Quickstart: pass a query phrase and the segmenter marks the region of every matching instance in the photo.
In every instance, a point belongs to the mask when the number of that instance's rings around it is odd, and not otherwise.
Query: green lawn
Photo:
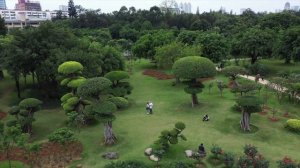
[[[78,138],[84,145],[84,152],[81,160],[74,163],[72,165],[82,164],[84,167],[93,168],[98,168],[112,162],[101,158],[101,154],[108,151],[117,151],[120,155],[120,160],[138,160],[155,165],[144,156],[144,149],[150,146],[157,138],[162,130],[168,129],[172,129],[177,121],[181,121],[186,124],[186,128],[182,133],[187,137],[187,141],[180,141],[178,145],[171,146],[169,153],[163,158],[162,163],[174,161],[192,161],[185,157],[184,151],[188,149],[195,149],[203,142],[207,150],[214,144],[218,144],[226,151],[234,152],[237,156],[242,155],[244,144],[252,144],[258,147],[259,152],[271,161],[271,167],[275,167],[276,161],[287,155],[299,161],[300,153],[298,148],[300,135],[293,134],[284,129],[284,124],[287,119],[280,117],[287,109],[294,117],[299,118],[299,111],[300,105],[296,106],[285,103],[281,105],[277,103],[276,99],[272,98],[269,103],[269,107],[276,107],[279,111],[277,115],[281,120],[275,123],[270,122],[267,117],[257,114],[253,114],[251,118],[251,122],[260,129],[256,132],[251,134],[245,134],[240,131],[239,127],[240,113],[232,111],[231,108],[235,103],[235,95],[228,90],[225,90],[223,99],[219,94],[215,85],[210,95],[207,88],[199,95],[200,105],[194,108],[191,107],[191,98],[183,90],[183,85],[172,86],[172,80],[157,80],[154,78],[142,75],[143,70],[152,67],[148,62],[144,61],[135,64],[135,68],[130,80],[134,88],[133,92],[129,97],[131,104],[130,108],[116,113],[117,118],[113,123],[114,130],[119,140],[117,144],[111,147],[103,146],[101,142],[103,137],[103,126],[100,124],[84,128],[76,134]],[[45,140],[48,134],[57,128],[64,126],[66,118],[63,111],[60,107],[53,107],[36,113],[36,121],[34,124],[34,134],[33,139],[41,141]],[[7,111],[12,103],[16,101],[14,92],[14,84],[9,80],[0,83],[0,110]],[[154,115],[145,115],[145,105],[148,100],[154,101]],[[202,122],[202,116],[207,113],[212,120],[208,122]],[[227,80],[225,77],[218,75],[217,79]]]
[[[273,76],[277,74],[277,73],[284,72],[291,72],[295,71],[300,72],[300,62],[293,63],[289,64],[285,64],[283,60],[271,59],[262,59],[264,60],[259,60],[260,64],[261,63],[270,69],[271,73],[270,76]]]

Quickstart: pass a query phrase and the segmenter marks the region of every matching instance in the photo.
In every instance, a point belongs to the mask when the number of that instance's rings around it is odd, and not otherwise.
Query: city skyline
[[[270,12],[274,12],[279,9],[283,10],[286,2],[288,2],[293,6],[300,6],[300,0],[288,0],[290,1],[284,0],[240,0],[237,4],[236,0],[177,0],[178,4],[186,2],[190,2],[193,6],[192,11],[194,14],[196,11],[198,6],[201,13],[205,11],[207,12],[211,10],[219,10],[221,7],[226,9],[227,12],[233,11],[235,13],[239,14],[242,8],[250,8],[256,12],[263,12],[265,11]],[[75,5],[80,5],[87,9],[98,9],[100,8],[102,12],[109,13],[116,10],[119,10],[121,6],[129,7],[133,6],[137,9],[148,9],[153,6],[159,6],[162,1],[163,0],[105,0],[74,0]],[[58,10],[60,5],[67,5],[69,0],[40,0],[41,5],[43,10]],[[18,0],[10,0],[5,2],[8,9],[13,9]]]

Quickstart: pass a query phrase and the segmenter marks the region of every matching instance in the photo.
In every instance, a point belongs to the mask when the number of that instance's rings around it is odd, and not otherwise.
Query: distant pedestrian
[[[261,78],[260,74],[257,74],[255,77],[255,81],[256,83],[259,82],[260,77]]]
[[[203,116],[203,121],[209,121],[209,116],[207,114]]]
[[[149,114],[150,112],[150,104],[149,100],[146,104],[146,114]]]
[[[153,105],[154,107],[153,102],[149,102],[149,113],[152,114],[153,114]]]

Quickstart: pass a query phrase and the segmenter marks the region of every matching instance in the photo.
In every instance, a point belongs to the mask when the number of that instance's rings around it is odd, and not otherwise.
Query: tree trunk
[[[32,72],[32,76],[33,86],[35,83],[35,76],[34,72]]]
[[[117,139],[113,132],[112,125],[112,121],[109,121],[104,124],[104,129],[105,145],[111,145],[115,144],[115,143]]]
[[[180,82],[180,78],[178,77],[174,78],[176,79],[176,84],[179,84]]]
[[[18,97],[19,98],[21,98],[20,89],[19,78],[17,77],[15,77],[15,83],[17,91]]]
[[[191,94],[192,98],[192,107],[194,107],[194,105],[198,105],[199,103],[197,96],[197,94]]]
[[[257,56],[252,56],[251,59],[251,64],[254,64],[257,60]]]
[[[4,75],[3,70],[0,70],[0,80],[4,79]]]
[[[245,112],[243,108],[242,113],[242,115],[240,123],[241,129],[243,129],[245,131],[251,131],[250,126],[250,113]]]

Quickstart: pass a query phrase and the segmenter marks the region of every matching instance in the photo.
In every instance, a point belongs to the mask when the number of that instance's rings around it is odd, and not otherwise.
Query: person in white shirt
[[[149,104],[149,113],[152,114],[153,114],[153,103],[151,101]]]

